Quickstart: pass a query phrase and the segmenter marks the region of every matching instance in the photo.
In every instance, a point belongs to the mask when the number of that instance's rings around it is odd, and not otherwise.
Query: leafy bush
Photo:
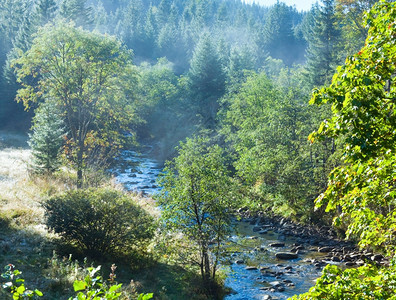
[[[111,268],[109,283],[105,282],[102,276],[96,275],[102,266],[95,267],[90,267],[87,269],[88,273],[82,280],[75,280],[73,284],[74,291],[79,293],[74,298],[70,296],[69,300],[113,300],[120,299],[122,296],[121,288],[123,284],[118,284],[115,280],[116,276],[115,271],[117,267],[113,264]],[[43,293],[36,289],[34,291],[26,289],[24,284],[24,280],[21,276],[22,272],[16,269],[14,265],[10,264],[4,267],[5,272],[0,276],[8,281],[1,285],[3,289],[9,290],[14,300],[18,300],[39,299],[36,297],[42,297]],[[142,294],[136,295],[136,300],[148,300],[153,298],[153,292],[148,294]]]
[[[37,299],[42,296],[43,296],[42,292],[36,289],[32,290],[27,289],[24,284],[24,280],[21,276],[22,272],[16,269],[14,265],[9,264],[4,267],[5,272],[0,276],[7,281],[3,284],[1,288],[9,290],[12,295],[14,300]]]
[[[140,207],[127,195],[115,190],[107,189],[89,189],[72,191],[52,197],[43,204],[46,211],[46,225],[56,233],[60,234],[64,241],[76,247],[87,255],[94,257],[102,257],[108,255],[118,255],[142,253],[153,236],[154,232],[154,221],[152,217]]]
[[[326,299],[336,299],[396,299],[395,291],[396,289],[396,260],[394,259],[391,263],[390,267],[380,268],[370,265],[360,266],[362,267],[343,270],[334,265],[327,265],[323,271],[323,275],[317,281],[316,285],[311,288],[309,292],[290,299],[297,300]]]
[[[114,281],[115,277],[115,272],[116,267],[114,263],[111,269],[112,271],[110,275],[109,284],[105,283],[101,275],[97,275],[97,273],[101,267],[94,268],[92,267],[88,268],[89,274],[82,280],[78,280],[74,281],[73,285],[75,292],[78,292],[75,298],[71,298],[70,296],[69,300],[110,300],[119,299],[122,294],[120,290],[123,284],[118,284]],[[148,300],[152,298],[153,294],[151,293],[149,294],[140,294],[136,300]]]

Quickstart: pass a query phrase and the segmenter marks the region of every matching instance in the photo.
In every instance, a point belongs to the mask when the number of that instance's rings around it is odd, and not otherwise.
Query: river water
[[[229,300],[274,299],[286,299],[294,295],[306,292],[315,284],[315,280],[321,275],[321,269],[313,265],[312,260],[322,258],[323,254],[312,250],[309,245],[301,245],[305,247],[296,259],[290,260],[279,260],[275,258],[276,252],[288,252],[298,243],[298,239],[283,236],[270,229],[264,235],[253,231],[253,225],[246,221],[235,221],[235,228],[234,233],[225,244],[228,254],[227,258],[222,261],[221,268],[228,274],[225,283],[227,287],[231,288],[234,292],[225,298]],[[157,192],[156,178],[163,168],[163,164],[150,156],[150,148],[147,148],[144,154],[139,154],[133,151],[125,151],[122,158],[113,172],[116,176],[118,182],[123,184],[125,188],[148,196]],[[282,242],[285,246],[277,248],[269,245],[275,242]]]

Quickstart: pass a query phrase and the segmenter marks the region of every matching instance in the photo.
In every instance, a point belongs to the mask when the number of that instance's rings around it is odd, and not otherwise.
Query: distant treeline
[[[128,48],[133,49],[135,63],[139,64],[143,62],[156,63],[158,58],[165,57],[172,63],[172,68],[177,75],[184,74],[189,70],[190,62],[198,42],[204,34],[210,35],[223,60],[232,52],[245,53],[251,62],[246,68],[258,69],[264,65],[268,56],[282,60],[287,65],[304,62],[304,56],[307,43],[303,23],[305,13],[298,12],[295,8],[279,3],[269,8],[256,5],[247,5],[239,1],[155,0],[150,1],[136,0],[77,1],[73,0],[8,0],[0,2],[0,47],[1,87],[0,97],[1,109],[0,114],[1,126],[14,126],[29,118],[27,114],[21,113],[22,108],[13,101],[18,85],[15,81],[11,61],[18,55],[18,51],[25,51],[29,48],[34,35],[38,28],[59,18],[71,19],[75,24],[89,30],[94,30],[116,36],[122,40]]]

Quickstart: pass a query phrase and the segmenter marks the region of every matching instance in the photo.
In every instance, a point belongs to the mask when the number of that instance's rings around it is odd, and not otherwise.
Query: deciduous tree
[[[61,22],[56,25],[47,25],[40,29],[29,50],[14,62],[17,76],[22,85],[17,94],[17,100],[23,102],[27,109],[32,103],[48,98],[55,100],[65,116],[65,122],[69,133],[66,148],[66,156],[77,167],[77,186],[81,187],[83,183],[83,170],[95,163],[106,161],[122,144],[124,133],[129,131],[128,126],[134,118],[133,97],[134,82],[137,73],[131,63],[131,53],[121,46],[120,42],[113,38],[75,28],[73,24]]]
[[[232,183],[227,170],[222,149],[216,145],[211,145],[209,139],[196,137],[181,144],[178,156],[171,162],[167,166],[159,183],[163,188],[158,199],[162,209],[162,219],[169,228],[178,232],[182,232],[191,242],[191,250],[196,252],[199,258],[197,262],[199,266],[204,283],[210,288],[215,277],[219,259],[221,254],[221,244],[230,230],[232,208],[237,205],[235,194],[232,193]]]

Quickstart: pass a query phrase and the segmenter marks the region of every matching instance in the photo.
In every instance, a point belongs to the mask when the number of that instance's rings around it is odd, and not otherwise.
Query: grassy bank
[[[31,159],[31,153],[26,144],[26,136],[20,135],[13,135],[0,132],[0,268],[10,263],[15,265],[22,272],[26,282],[26,286],[30,288],[37,288],[44,293],[43,299],[67,299],[74,294],[73,289],[73,281],[84,276],[85,268],[91,265],[102,265],[102,277],[108,278],[111,264],[115,262],[118,266],[116,273],[118,282],[123,283],[124,299],[132,299],[136,293],[147,292],[153,292],[156,299],[203,299],[207,298],[201,290],[197,273],[186,265],[181,265],[171,257],[181,249],[166,249],[163,236],[158,235],[150,246],[148,257],[143,261],[139,267],[123,262],[100,260],[84,262],[82,257],[70,257],[66,248],[59,244],[59,237],[55,234],[49,232],[45,225],[45,212],[41,204],[43,200],[50,196],[72,188],[72,182],[68,173],[64,171],[50,177],[35,177],[30,175],[28,166]],[[159,216],[159,211],[152,199],[139,197],[135,194],[134,201],[155,217]],[[103,184],[116,189],[123,189],[110,181]],[[1,291],[0,299],[7,299],[11,296]]]

